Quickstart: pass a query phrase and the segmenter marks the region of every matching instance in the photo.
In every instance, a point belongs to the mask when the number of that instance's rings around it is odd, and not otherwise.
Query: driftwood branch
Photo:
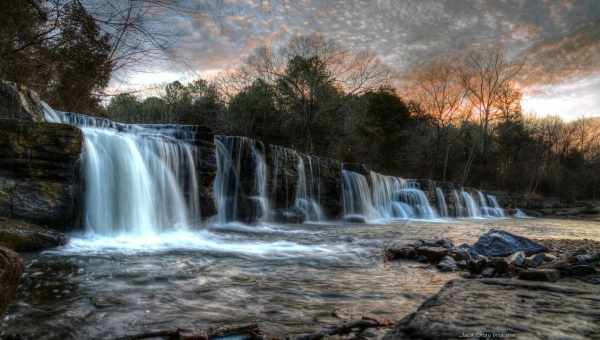
[[[346,322],[336,326],[326,328],[317,333],[306,335],[296,338],[296,340],[320,340],[329,336],[340,335],[347,335],[353,332],[358,333],[362,332],[367,329],[372,328],[390,327],[394,324],[388,320],[380,321],[371,318],[363,317],[362,319],[354,321]]]
[[[259,328],[255,323],[250,325],[230,328],[223,328],[203,330],[196,331],[181,329],[157,331],[153,332],[148,332],[125,336],[113,339],[114,340],[137,340],[161,338],[168,340],[208,340],[219,337],[236,336],[244,336],[245,339],[252,340],[258,340],[263,338]]]

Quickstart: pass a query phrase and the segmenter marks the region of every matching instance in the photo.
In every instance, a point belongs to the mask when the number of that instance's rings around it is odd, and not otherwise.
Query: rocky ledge
[[[600,308],[600,286],[570,281],[562,281],[558,283],[533,282],[514,279],[492,279],[470,280],[457,279],[447,283],[437,295],[429,299],[415,312],[398,323],[394,329],[384,339],[448,339],[463,338],[470,339],[493,338],[535,339],[595,339],[600,337]]]
[[[11,250],[6,248],[0,247],[0,316],[1,318],[8,306],[15,297],[16,291],[22,274],[24,269],[23,262],[19,255]]]
[[[44,227],[16,220],[0,217],[0,245],[18,252],[27,252],[38,251],[62,245],[67,242],[67,238],[63,233]]]

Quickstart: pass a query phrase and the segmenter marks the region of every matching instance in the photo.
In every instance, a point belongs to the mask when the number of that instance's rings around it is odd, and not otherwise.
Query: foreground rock
[[[20,221],[0,217],[0,245],[18,252],[25,252],[38,251],[62,245],[67,242],[65,235],[59,232],[43,227]]]
[[[401,321],[384,339],[438,339],[471,338],[501,338],[506,337],[518,339],[591,339],[600,337],[600,287],[583,283],[562,282],[558,283],[546,283],[525,281],[513,279],[484,279],[480,280],[454,280],[446,284],[438,294],[427,301],[414,313]]]
[[[24,269],[23,262],[19,255],[11,250],[1,247],[0,248],[0,316],[1,318],[8,306],[14,299],[19,282]]]

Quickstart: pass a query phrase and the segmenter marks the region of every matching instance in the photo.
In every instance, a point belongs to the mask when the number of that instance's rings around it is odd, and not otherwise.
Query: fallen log
[[[367,329],[371,328],[392,327],[393,323],[389,320],[379,321],[378,320],[366,317],[361,318],[363,319],[343,323],[339,325],[330,327],[322,330],[319,332],[298,337],[294,340],[320,340],[329,336],[340,335],[347,335],[353,332],[358,334],[362,332]]]
[[[216,338],[231,336],[242,336],[248,340],[260,340],[264,338],[257,324],[248,325],[228,328],[221,328],[195,331],[183,329],[167,330],[148,332],[131,335],[116,338],[112,340],[137,340],[161,338],[168,340],[210,340]]]

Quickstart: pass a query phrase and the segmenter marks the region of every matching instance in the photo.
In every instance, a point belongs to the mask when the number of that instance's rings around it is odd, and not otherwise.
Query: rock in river
[[[18,252],[40,251],[45,249],[62,245],[67,242],[65,235],[57,231],[25,222],[0,217],[0,245]]]
[[[547,248],[529,239],[500,230],[496,229],[493,229],[481,236],[471,249],[475,253],[487,256],[502,257],[509,256],[516,252],[523,251],[527,256],[538,253],[544,252]]]

